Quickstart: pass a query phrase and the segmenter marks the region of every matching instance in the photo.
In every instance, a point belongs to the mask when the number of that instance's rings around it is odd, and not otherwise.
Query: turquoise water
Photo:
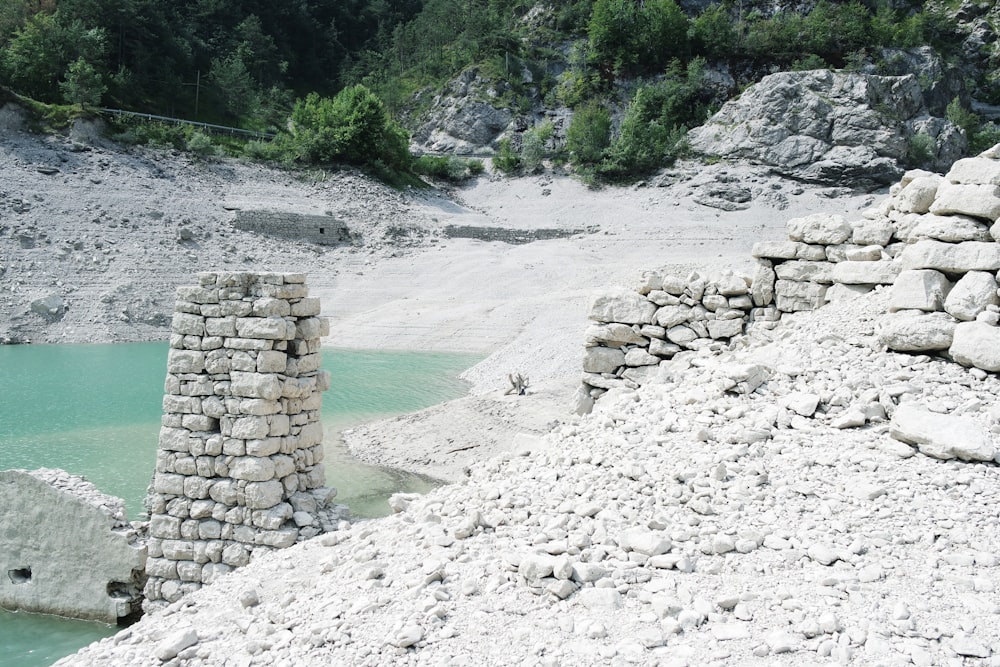
[[[54,467],[86,476],[103,491],[124,498],[131,519],[138,515],[153,468],[161,410],[167,346],[162,343],[102,345],[0,346],[0,469]],[[462,395],[466,389],[457,374],[479,360],[476,356],[451,354],[324,350],[324,368],[332,372],[332,388],[323,396],[327,481],[338,490],[338,501],[347,504],[357,516],[370,517],[388,514],[387,496],[398,491],[427,491],[434,481],[399,471],[365,465],[350,457],[341,444],[336,432],[374,418],[414,411]],[[0,666],[29,667],[48,664],[88,643],[114,633],[115,627],[0,611]]]

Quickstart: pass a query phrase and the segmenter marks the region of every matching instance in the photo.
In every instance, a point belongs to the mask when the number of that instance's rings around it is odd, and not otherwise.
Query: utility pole
[[[183,83],[180,85],[191,86],[195,86],[195,96],[194,117],[197,118],[198,117],[200,97],[200,68],[196,73],[196,83]]]

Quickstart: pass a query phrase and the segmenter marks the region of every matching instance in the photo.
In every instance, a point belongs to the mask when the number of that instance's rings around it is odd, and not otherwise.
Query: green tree
[[[730,57],[735,51],[737,46],[738,35],[733,23],[724,7],[717,3],[710,6],[692,21],[689,32],[693,50],[698,53],[710,59],[719,60]]]
[[[245,116],[259,108],[259,94],[256,84],[246,66],[241,53],[230,53],[227,57],[213,59],[208,78],[214,84],[217,94],[221,100],[224,110],[235,117]]]
[[[66,101],[72,104],[91,106],[99,105],[102,97],[108,88],[103,82],[102,76],[86,61],[81,57],[69,65],[64,81],[58,84]]]
[[[40,13],[34,15],[17,31],[6,49],[0,56],[0,66],[5,80],[18,92],[42,101],[53,102],[60,101],[62,97],[59,84],[68,72],[71,64],[80,59],[92,64],[101,62],[104,56],[106,40],[106,33],[101,28],[88,28],[80,21],[67,19],[58,12],[54,14]]]
[[[608,111],[595,102],[590,102],[575,111],[567,132],[567,142],[566,147],[574,164],[582,166],[593,166],[599,163],[604,157],[610,142],[611,119]]]
[[[389,117],[381,100],[361,84],[344,89],[333,98],[323,98],[314,92],[296,103],[291,116],[292,146],[299,158],[316,163],[344,162],[359,165],[384,165],[392,169],[408,170],[412,159],[408,150],[408,134]]]

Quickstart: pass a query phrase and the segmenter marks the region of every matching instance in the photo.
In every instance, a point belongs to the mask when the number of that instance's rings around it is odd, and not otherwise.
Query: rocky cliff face
[[[728,102],[709,121],[689,134],[690,145],[696,152],[709,156],[744,159],[773,167],[778,173],[804,181],[875,187],[898,181],[907,160],[913,157],[915,137],[923,134],[931,168],[941,170],[963,154],[965,139],[952,122],[929,115],[919,83],[913,75],[890,77],[859,73],[817,70],[805,72],[783,72],[766,77],[735,100]]]

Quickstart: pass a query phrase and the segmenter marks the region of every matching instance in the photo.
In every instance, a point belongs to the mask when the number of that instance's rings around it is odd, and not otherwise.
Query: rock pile
[[[320,411],[323,391],[330,387],[329,373],[320,369],[320,338],[327,330],[327,321],[320,317],[320,299],[309,297],[303,274],[217,272],[199,274],[199,285],[178,288],[168,356],[162,424],[155,472],[148,500],[151,518],[145,607],[155,608],[174,601],[267,550],[286,547],[332,528],[337,520],[326,509],[335,492],[325,487]]]
[[[636,289],[611,289],[596,294],[589,305],[589,319],[595,322],[586,332],[587,346],[583,362],[585,392],[594,399],[613,387],[637,387],[656,376],[659,364],[683,350],[711,349],[722,350],[729,340],[743,332],[748,321],[772,321],[778,318],[776,310],[751,293],[750,279],[728,272],[710,279],[694,273],[684,279],[659,271],[646,271]]]
[[[893,436],[900,412],[922,404],[922,412],[965,419],[987,440],[1000,436],[1000,380],[927,356],[882,352],[875,326],[889,299],[884,287],[850,301],[791,316],[772,330],[753,327],[738,351],[687,350],[674,355],[662,383],[609,391],[591,414],[563,424],[517,453],[471,465],[469,480],[395,503],[400,514],[350,527],[269,555],[66,661],[62,665],[207,665],[220,664],[359,665],[571,664],[766,665],[841,664],[1000,665],[998,586],[1000,467],[931,459]],[[767,377],[751,394],[734,391],[733,368],[758,367]],[[871,427],[840,430],[832,422],[855,409],[869,409]]]

